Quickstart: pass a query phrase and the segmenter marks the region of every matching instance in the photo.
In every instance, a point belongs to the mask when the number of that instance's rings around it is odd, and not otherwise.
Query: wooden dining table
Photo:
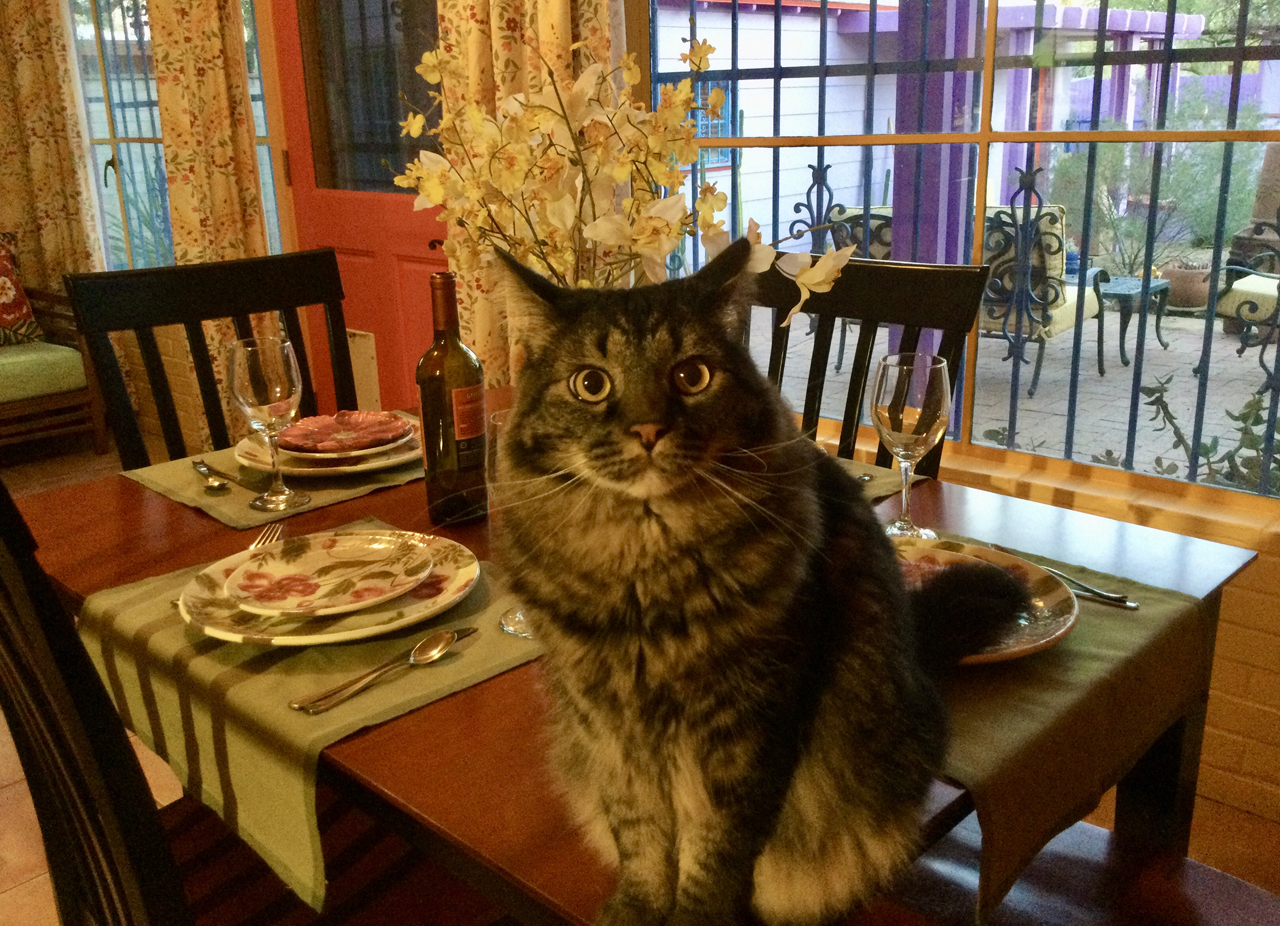
[[[613,874],[591,855],[569,819],[544,760],[547,704],[539,661],[531,662],[373,727],[363,729],[322,750],[319,777],[394,826],[530,926],[541,923],[591,923],[613,887]],[[918,523],[1184,593],[1200,601],[1203,619],[1203,677],[1195,679],[1187,703],[1174,706],[1174,721],[1146,742],[1132,744],[1133,763],[1117,779],[1116,835],[1144,852],[1187,852],[1218,608],[1223,585],[1254,558],[1250,551],[962,486],[926,480],[912,491],[912,515]],[[18,503],[39,545],[39,559],[73,609],[92,593],[232,555],[245,547],[249,536],[119,475],[19,498]],[[490,546],[488,523],[435,530],[429,521],[423,484],[419,481],[289,518],[288,534],[331,529],[369,515],[401,529],[443,533],[487,559]],[[927,812],[926,837],[938,838],[974,808],[964,789],[938,781]],[[890,497],[877,508],[885,521],[897,514],[898,501]]]

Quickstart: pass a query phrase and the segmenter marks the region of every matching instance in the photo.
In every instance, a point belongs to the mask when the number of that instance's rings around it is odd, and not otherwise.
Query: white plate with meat
[[[412,421],[391,412],[355,411],[340,411],[333,416],[314,416],[302,419],[281,432],[279,439],[280,450],[289,456],[307,459],[342,459],[377,454],[406,443],[413,438]]]

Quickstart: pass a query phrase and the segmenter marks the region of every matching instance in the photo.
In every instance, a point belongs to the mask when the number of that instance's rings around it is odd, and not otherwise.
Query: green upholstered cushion
[[[67,392],[85,387],[87,383],[82,355],[74,348],[41,341],[0,346],[0,402],[8,402]]]
[[[1250,302],[1256,305],[1256,309],[1246,308],[1244,314],[1245,320],[1254,322],[1266,319],[1274,313],[1280,281],[1257,275],[1249,275],[1236,281],[1226,293],[1219,295],[1215,310],[1217,315],[1230,318],[1236,318],[1238,309],[1243,303]]]

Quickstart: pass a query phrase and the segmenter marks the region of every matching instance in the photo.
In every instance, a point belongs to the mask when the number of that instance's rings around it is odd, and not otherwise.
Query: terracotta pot
[[[1161,275],[1171,283],[1168,301],[1168,306],[1188,308],[1200,308],[1207,305],[1209,292],[1208,269],[1185,269],[1170,265],[1161,269]]]

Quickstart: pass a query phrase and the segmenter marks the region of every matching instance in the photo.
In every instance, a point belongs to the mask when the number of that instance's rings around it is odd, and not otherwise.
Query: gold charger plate
[[[1025,583],[1032,597],[1032,606],[997,642],[980,652],[961,660],[962,666],[1010,660],[1040,652],[1056,644],[1072,630],[1078,618],[1078,604],[1074,595],[1064,582],[1038,566],[1020,558],[984,547],[939,539],[895,538],[894,542],[900,559],[911,562],[922,562],[929,558],[939,564],[979,560],[1004,568]]]
[[[182,619],[211,637],[230,641],[279,646],[300,646],[343,642],[384,634],[431,618],[461,601],[472,589],[480,571],[476,555],[460,544],[434,535],[428,544],[433,564],[427,578],[404,595],[361,610],[328,617],[254,614],[243,610],[222,590],[227,578],[257,551],[245,550],[205,568],[188,583],[177,600]]]

